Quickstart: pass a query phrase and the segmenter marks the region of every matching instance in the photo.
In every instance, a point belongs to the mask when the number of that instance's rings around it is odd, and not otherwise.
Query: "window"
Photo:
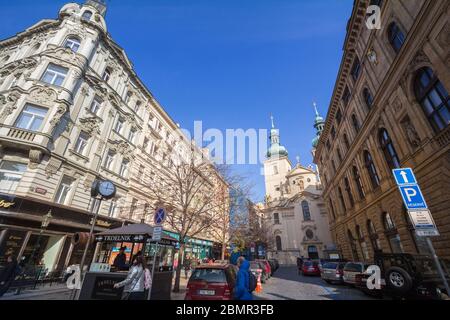
[[[331,133],[333,140],[336,136],[336,130],[334,126],[331,128]]]
[[[144,139],[143,147],[144,151],[148,152],[147,151],[149,143],[149,140],[146,136]]]
[[[125,103],[127,104],[129,103],[132,96],[132,92],[128,91],[125,96]]]
[[[102,103],[102,102],[99,97],[95,97],[92,102],[89,110],[94,114],[96,114],[97,115],[99,110],[100,110]]]
[[[431,68],[426,67],[419,70],[417,73],[415,80],[415,94],[418,101],[421,105],[424,112],[430,123],[435,131],[438,132],[447,127],[450,123],[450,97],[448,92],[444,87]]]
[[[338,109],[336,113],[336,120],[338,124],[340,124],[342,119],[342,114],[340,109]]]
[[[356,81],[359,77],[361,69],[360,61],[358,57],[355,57],[355,59],[351,70],[351,74],[354,81]]]
[[[134,214],[138,205],[138,200],[134,198],[133,197],[130,210],[130,214],[129,218],[132,219],[134,216]]]
[[[330,161],[332,162],[332,166],[335,173],[337,172],[337,168],[334,160]]]
[[[330,199],[329,203],[329,207],[331,210],[332,216],[334,221],[336,219],[335,208],[334,210],[334,205],[331,199]]]
[[[5,64],[9,61],[10,57],[8,54],[7,56],[5,56],[2,60],[2,64]]]
[[[128,139],[130,143],[134,144],[135,141],[134,141],[136,137],[136,134],[137,132],[135,128],[132,128],[129,133],[129,135]]]
[[[331,149],[331,145],[329,140],[327,140],[326,145],[328,151]]]
[[[40,131],[41,127],[47,113],[48,109],[36,106],[30,105],[26,105],[17,119],[14,126],[17,128],[34,131]]]
[[[86,20],[90,20],[93,14],[91,11],[87,10],[82,14],[82,18]]]
[[[364,154],[365,165],[369,175],[372,185],[373,188],[377,188],[380,184],[380,180],[378,176],[376,168],[371,155],[368,151],[365,151]]]
[[[346,149],[348,152],[350,149],[350,144],[348,138],[348,137],[344,132],[343,138]]]
[[[388,30],[388,38],[391,45],[397,54],[399,52],[405,41],[405,36],[404,34],[399,27],[395,22],[393,22],[389,25]]]
[[[344,212],[345,215],[346,213],[346,206],[343,195],[342,191],[340,187],[338,187],[338,193],[342,208],[343,208]]]
[[[134,109],[135,113],[139,113],[140,108],[142,104],[140,101],[137,101]]]
[[[301,202],[303,214],[304,221],[310,221],[311,219],[311,217],[309,205],[307,201],[305,200]]]
[[[356,232],[360,246],[363,257],[365,260],[366,261],[370,259],[369,254],[366,242],[362,231],[359,225],[357,225],[356,228]]]
[[[350,244],[351,249],[354,261],[359,261],[359,257],[356,244],[356,241],[352,234],[350,230],[348,230],[348,237]]]
[[[371,109],[373,105],[373,98],[371,93],[369,89],[368,88],[364,88],[363,91],[363,98],[368,109],[368,110],[372,110]]]
[[[388,238],[392,253],[404,253],[400,238],[393,220],[392,220],[390,215],[388,214],[390,213],[384,213],[383,216],[383,222],[385,230],[386,237]]]
[[[353,178],[355,183],[357,187],[358,193],[361,200],[365,198],[365,194],[361,179],[358,168],[355,166],[354,165],[352,170],[353,172]]]
[[[125,123],[124,119],[119,117],[117,121],[114,129],[118,134],[122,134],[122,132],[124,125],[124,121]]]
[[[280,224],[279,213],[275,212],[273,216],[274,218],[274,224]]]
[[[88,143],[89,138],[90,138],[88,134],[84,132],[81,132],[79,136],[75,145],[75,149],[74,151],[79,154],[84,155],[85,150]]]
[[[386,129],[382,128],[384,129],[380,129],[379,136],[379,141],[384,154],[384,156],[387,162],[390,169],[400,168],[400,161],[397,155],[396,151],[394,147],[391,139]]]
[[[64,176],[62,180],[59,188],[56,194],[55,202],[59,204],[63,204],[64,205],[68,203],[69,199],[69,195],[72,189],[74,181],[75,180],[69,177],[65,176]]]
[[[282,243],[281,238],[278,234],[275,238],[276,240],[276,250],[278,251],[282,251]]]
[[[106,169],[111,170],[112,170],[115,156],[117,154],[114,151],[110,150],[109,150],[106,156],[105,163],[104,165]]]
[[[352,114],[351,118],[352,120],[352,124],[354,129],[356,133],[359,133],[360,129],[360,125],[358,120],[356,114]]]
[[[374,251],[382,250],[381,249],[381,244],[377,233],[374,225],[372,221],[368,219],[367,224],[367,228],[369,233],[369,237]]]
[[[118,210],[117,201],[115,200],[111,200],[110,207],[109,205],[108,212],[108,216],[111,217],[117,217],[117,208]]]
[[[128,176],[129,162],[128,160],[124,159],[121,164],[120,171],[119,170],[119,175],[123,177],[127,177]]]
[[[58,86],[62,86],[63,83],[67,75],[68,71],[68,69],[63,67],[58,66],[50,63],[41,80],[49,84]]]
[[[341,153],[339,149],[337,149],[337,153],[340,164],[342,161],[342,157]]]
[[[9,193],[14,193],[21,179],[23,174],[27,168],[27,164],[22,163],[13,161],[8,161],[4,160],[0,162],[0,192]]]
[[[345,189],[346,190],[350,203],[351,207],[353,207],[355,203],[354,200],[351,189],[349,181],[347,177],[344,179]]]
[[[277,166],[273,166],[273,171],[274,173],[272,174],[276,175],[280,172],[278,172],[278,167]]]
[[[77,52],[79,50],[80,46],[80,40],[74,37],[69,37],[66,41],[64,45],[64,47],[69,48],[74,52]]]
[[[347,106],[350,100],[351,96],[350,90],[346,87],[343,94],[342,99],[342,100],[344,104],[344,106]]]
[[[109,68],[106,68],[103,74],[102,79],[106,82],[108,82],[110,80],[112,72],[111,71]]]

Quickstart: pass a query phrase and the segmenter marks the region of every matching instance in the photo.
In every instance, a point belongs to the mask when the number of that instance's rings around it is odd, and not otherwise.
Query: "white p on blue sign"
[[[427,209],[427,206],[425,200],[421,191],[418,185],[408,185],[406,186],[399,186],[400,191],[404,202],[408,210],[415,209]]]
[[[393,172],[397,185],[402,186],[400,185],[417,184],[417,181],[411,168],[404,168],[400,169],[394,169]]]

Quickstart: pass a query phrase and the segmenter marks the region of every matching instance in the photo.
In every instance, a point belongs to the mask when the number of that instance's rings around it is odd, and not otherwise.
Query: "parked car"
[[[279,263],[277,259],[271,259],[271,262],[272,260],[275,266],[275,271],[279,269]]]
[[[342,262],[325,262],[322,267],[321,274],[322,279],[326,282],[329,283],[343,283],[343,271],[346,263]]]
[[[185,296],[185,300],[233,300],[233,292],[236,282],[236,271],[235,266],[228,264],[204,264],[197,267],[192,273],[187,285],[187,291]]]
[[[427,255],[395,254],[375,253],[374,264],[380,267],[381,273],[380,289],[369,290],[367,286],[367,281],[371,274],[366,272],[360,276],[361,280],[358,286],[365,294],[381,298],[385,296],[389,296],[393,298],[413,299],[441,300],[445,298],[442,293],[447,294],[432,257]],[[448,281],[450,281],[450,261],[441,259],[441,265]]]
[[[258,263],[262,271],[262,273],[261,282],[264,283],[269,279],[269,274],[267,273],[267,269],[265,263],[264,263],[261,261],[256,261],[254,262]]]
[[[270,278],[272,272],[271,271],[271,267],[268,261],[266,260],[259,259],[255,261],[262,262],[265,267],[265,271],[267,275],[267,279]]]
[[[250,270],[255,276],[258,280],[258,277],[260,277],[262,283],[264,276],[263,271],[263,267],[260,262],[256,261],[250,261]],[[265,283],[265,278],[264,281]]]
[[[305,260],[304,258],[297,257],[296,263],[297,265],[298,274],[301,274],[303,269],[303,264]]]
[[[353,286],[357,284],[357,280],[355,277],[364,273],[369,265],[362,262],[347,262],[344,267],[343,272],[343,280],[345,284],[351,285]]]
[[[271,269],[271,276],[273,276],[273,275],[276,270],[275,262],[274,261],[269,259],[268,261],[270,265]]]
[[[305,275],[320,276],[319,262],[315,260],[314,261],[310,260],[308,260],[303,262],[302,270],[302,274]]]

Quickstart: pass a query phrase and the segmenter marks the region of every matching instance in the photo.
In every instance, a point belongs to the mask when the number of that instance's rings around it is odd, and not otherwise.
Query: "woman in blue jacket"
[[[237,278],[234,292],[236,300],[253,300],[253,296],[249,289],[249,273],[250,263],[243,257],[238,257],[237,263],[239,270],[237,274]]]

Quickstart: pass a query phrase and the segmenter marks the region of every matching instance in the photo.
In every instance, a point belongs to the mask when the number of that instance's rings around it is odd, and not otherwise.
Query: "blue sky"
[[[346,26],[353,4],[351,0],[130,0],[125,1],[108,0],[107,26],[114,40],[125,49],[137,72],[143,81],[176,122],[191,130],[195,120],[202,120],[204,128],[232,129],[237,128],[270,128],[270,114],[274,114],[276,127],[280,129],[281,142],[288,150],[292,163],[298,155],[304,165],[311,163],[311,141],[315,134],[313,125],[314,116],[312,101],[317,101],[321,114],[326,114],[340,62]],[[0,0],[0,39],[12,36],[44,18],[55,18],[60,8],[69,1],[53,0]],[[264,180],[260,173],[260,165],[236,166],[237,171],[249,174],[255,185],[254,200],[262,200],[264,195]]]

